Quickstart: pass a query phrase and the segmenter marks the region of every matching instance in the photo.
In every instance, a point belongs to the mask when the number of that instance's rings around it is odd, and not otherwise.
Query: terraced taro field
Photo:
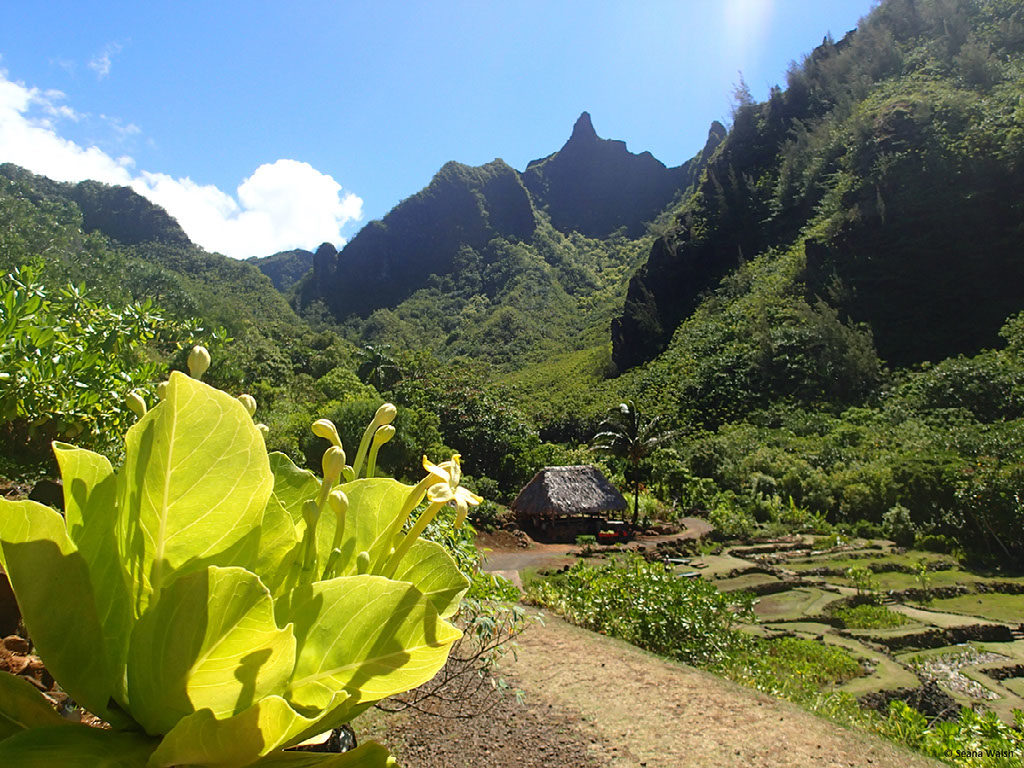
[[[861,662],[864,673],[839,686],[870,706],[883,706],[893,698],[904,699],[932,717],[955,716],[961,705],[989,708],[1011,723],[1013,709],[1024,709],[1024,577],[991,576],[966,571],[947,555],[900,551],[887,542],[858,541],[824,550],[814,550],[810,538],[726,548],[718,554],[698,557],[678,569],[697,572],[724,591],[745,590],[758,596],[755,608],[757,624],[745,626],[748,631],[769,636],[794,636],[840,646]]]

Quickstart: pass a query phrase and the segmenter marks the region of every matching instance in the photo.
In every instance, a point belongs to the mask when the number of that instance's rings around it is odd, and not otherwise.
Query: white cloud
[[[135,172],[135,160],[127,155],[115,158],[95,146],[83,147],[59,135],[59,121],[79,118],[78,113],[62,103],[65,95],[55,91],[41,91],[7,79],[6,71],[0,70],[0,162],[12,162],[59,181],[93,179],[112,184],[126,185],[166,209],[175,218],[193,241],[205,248],[237,258],[267,254],[298,247],[311,248],[324,241],[343,246],[342,227],[362,218],[362,199],[344,190],[338,182],[304,162],[284,158],[260,166],[238,186],[236,197],[214,186],[143,170]],[[101,117],[120,138],[139,133],[138,127],[101,114]]]
[[[0,160],[13,162],[54,179],[62,181],[75,181],[89,178],[113,184],[128,184],[131,177],[125,166],[123,158],[115,160],[95,146],[85,148],[61,137],[56,130],[58,121],[78,116],[71,108],[59,103],[64,95],[56,91],[42,91],[8,80],[5,73],[0,69]]]
[[[122,46],[118,43],[110,43],[104,47],[102,51],[89,61],[88,66],[97,73],[97,78],[102,80],[109,75],[112,65],[112,57],[121,52]]]
[[[238,187],[236,199],[212,185],[200,185],[188,178],[175,179],[167,175],[144,172],[132,182],[133,189],[171,212],[194,241],[209,249],[239,258],[255,255],[265,255],[296,247],[312,247],[327,240],[340,247],[344,242],[339,230],[346,224],[362,217],[362,200],[350,192],[342,193],[342,188],[331,176],[321,173],[307,163],[282,158],[273,163],[261,165]]]

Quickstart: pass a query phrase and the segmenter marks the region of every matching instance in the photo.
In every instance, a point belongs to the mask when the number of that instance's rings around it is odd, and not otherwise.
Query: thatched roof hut
[[[547,467],[536,474],[512,503],[511,507],[520,526],[548,539],[572,541],[579,534],[597,534],[607,513],[626,511],[628,504],[624,497],[604,476],[598,469],[588,466]]]

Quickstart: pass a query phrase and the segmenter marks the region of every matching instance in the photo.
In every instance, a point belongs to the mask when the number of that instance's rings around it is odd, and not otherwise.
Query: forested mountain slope
[[[337,395],[339,381],[356,382],[353,347],[333,333],[315,332],[293,312],[285,299],[257,267],[193,246],[172,217],[131,190],[88,181],[75,185],[56,182],[9,164],[0,166],[0,274],[6,296],[13,303],[0,309],[0,321],[25,325],[37,336],[36,347],[49,349],[65,333],[74,345],[66,350],[57,345],[52,382],[37,382],[50,419],[66,422],[80,412],[73,396],[63,401],[46,388],[75,390],[73,377],[61,376],[58,366],[97,354],[115,358],[125,343],[138,349],[119,362],[126,370],[143,361],[183,368],[191,338],[210,347],[215,360],[207,378],[224,387],[257,395],[263,420],[284,425],[300,401],[304,407]],[[132,318],[143,317],[169,329],[158,345],[151,345],[152,338],[127,339],[75,338],[92,331],[76,324],[85,322],[87,302],[92,302],[123,318],[123,327],[134,327]],[[26,452],[25,405],[0,399],[0,448],[10,460],[33,458]],[[35,327],[25,313],[33,298],[63,302],[69,313],[56,328]],[[111,408],[123,408],[123,403],[106,402],[123,382],[102,391],[78,393]],[[317,388],[314,383],[338,368],[332,384]],[[39,453],[49,456],[48,433],[41,433]],[[295,437],[278,431],[276,446]],[[152,387],[157,382],[144,380],[128,385]],[[295,429],[309,430],[304,414]],[[15,466],[7,471],[15,474],[32,468]],[[19,343],[9,338],[0,343]]]
[[[974,351],[996,342],[996,332],[1009,314],[1021,308],[1024,268],[1021,250],[1024,209],[1024,109],[1018,100],[1024,86],[1024,8],[1006,0],[968,1],[890,0],[871,13],[856,30],[837,42],[827,40],[788,74],[786,90],[774,89],[766,103],[742,101],[736,107],[732,129],[669,233],[655,242],[646,262],[631,280],[626,305],[614,327],[614,359],[622,370],[650,359],[665,347],[677,327],[724,275],[759,254],[801,247],[807,259],[792,277],[805,285],[809,302],[822,299],[845,319],[868,324],[882,359],[898,365]]]
[[[251,257],[246,260],[256,266],[270,278],[275,288],[283,293],[288,293],[312,268],[314,253],[303,249],[288,250],[264,257]]]
[[[584,112],[563,148],[519,173],[500,160],[475,168],[452,162],[445,165],[425,189],[397,205],[383,220],[369,223],[338,253],[326,243],[313,255],[313,271],[300,282],[297,298],[299,309],[313,317],[327,313],[343,323],[351,338],[364,343],[387,343],[412,348],[428,348],[445,359],[464,354],[512,370],[563,352],[607,342],[610,319],[622,302],[626,281],[651,245],[644,226],[685,194],[724,133],[722,125],[713,124],[706,148],[682,167],[667,168],[648,153],[630,153],[623,142],[600,139]]]

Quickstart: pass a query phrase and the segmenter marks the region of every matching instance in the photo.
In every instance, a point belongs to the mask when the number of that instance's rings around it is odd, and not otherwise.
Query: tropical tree
[[[646,420],[632,401],[622,403],[610,410],[609,415],[599,426],[598,431],[591,440],[590,450],[623,459],[626,464],[625,479],[633,485],[634,507],[632,525],[636,527],[639,516],[639,489],[642,472],[642,462],[658,448],[666,444],[677,436],[677,431],[660,429],[661,416]]]
[[[388,389],[396,383],[401,377],[401,373],[396,361],[390,356],[391,344],[378,345],[366,344],[358,352],[359,362],[357,373],[364,382],[372,385],[380,391]]]

